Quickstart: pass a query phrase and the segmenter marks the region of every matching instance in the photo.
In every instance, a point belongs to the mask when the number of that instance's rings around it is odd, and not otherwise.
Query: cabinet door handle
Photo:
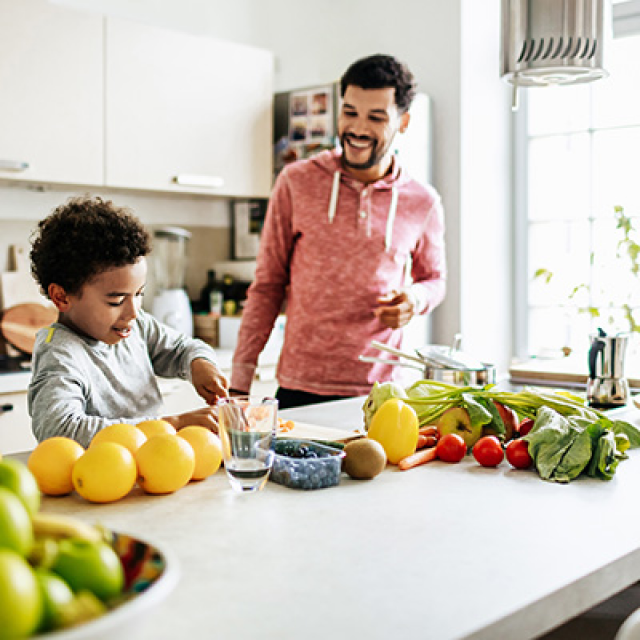
[[[26,171],[30,166],[28,162],[10,160],[0,159],[0,170],[8,171],[12,171],[19,172]]]
[[[172,182],[179,185],[183,186],[200,187],[217,189],[224,186],[224,179],[220,176],[199,175],[183,174],[179,174],[172,177]]]

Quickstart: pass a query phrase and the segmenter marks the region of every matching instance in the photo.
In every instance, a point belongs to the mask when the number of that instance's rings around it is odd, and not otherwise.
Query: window
[[[630,308],[636,323],[640,323],[640,275],[632,275],[628,258],[615,253],[622,234],[616,227],[615,207],[622,207],[636,229],[640,231],[640,2],[617,3],[614,14],[616,37],[605,52],[605,65],[610,75],[608,79],[582,85],[527,90],[516,123],[523,164],[518,170],[517,182],[526,194],[519,211],[522,234],[520,245],[526,253],[526,271],[517,275],[517,280],[526,293],[521,299],[521,307],[526,306],[526,313],[520,313],[515,326],[520,355],[538,355],[563,349],[586,351],[588,335],[600,326],[608,333],[630,329],[624,310]],[[601,316],[591,317],[588,308],[599,308]]]

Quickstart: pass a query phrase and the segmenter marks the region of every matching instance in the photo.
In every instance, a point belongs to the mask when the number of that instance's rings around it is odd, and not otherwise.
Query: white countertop
[[[137,490],[122,501],[109,505],[91,505],[77,496],[44,499],[43,510],[71,514],[169,546],[181,563],[182,577],[177,589],[149,621],[148,638],[228,639],[362,639],[423,638],[442,640],[468,638],[531,639],[589,608],[640,579],[640,514],[636,508],[640,475],[640,451],[633,451],[610,482],[582,478],[566,486],[543,482],[534,471],[513,471],[505,461],[498,469],[483,469],[471,459],[454,466],[437,462],[402,473],[391,466],[373,481],[354,481],[343,475],[338,487],[308,492],[292,490],[270,482],[260,494],[233,494],[223,470],[201,483],[191,484],[170,496],[148,496]],[[361,398],[282,412],[285,417],[348,430],[362,425]]]

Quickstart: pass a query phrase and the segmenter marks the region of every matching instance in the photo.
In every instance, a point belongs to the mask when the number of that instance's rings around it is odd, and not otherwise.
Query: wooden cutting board
[[[57,320],[58,314],[57,310],[53,307],[32,303],[26,303],[14,306],[4,311],[0,319],[0,332],[6,341],[15,348],[27,354],[32,354],[35,343],[37,331],[51,324]]]
[[[348,440],[362,436],[365,432],[343,430],[300,422],[294,420],[294,428],[286,432],[279,432],[278,437],[286,438],[307,439],[338,442]]]

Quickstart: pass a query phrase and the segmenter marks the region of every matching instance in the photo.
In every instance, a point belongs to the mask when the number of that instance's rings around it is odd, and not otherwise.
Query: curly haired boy
[[[140,308],[147,275],[146,257],[151,251],[150,235],[130,210],[99,198],[80,197],[71,199],[39,223],[32,239],[31,266],[33,275],[59,312],[58,321],[38,333],[33,356],[33,371],[28,394],[28,402],[34,435],[40,441],[53,436],[67,436],[86,447],[97,432],[109,424],[123,422],[135,424],[147,419],[162,417],[177,429],[190,425],[200,425],[216,430],[217,422],[213,405],[218,397],[227,395],[227,380],[217,367],[213,350],[201,341],[192,339],[160,323]],[[156,376],[187,378],[209,406],[179,415],[162,416],[162,400]]]

